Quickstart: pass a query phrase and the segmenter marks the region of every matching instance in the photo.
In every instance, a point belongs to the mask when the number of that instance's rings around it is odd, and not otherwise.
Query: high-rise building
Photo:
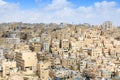
[[[114,28],[114,26],[112,22],[110,21],[106,21],[101,25],[101,29],[105,30],[109,30],[113,28]]]

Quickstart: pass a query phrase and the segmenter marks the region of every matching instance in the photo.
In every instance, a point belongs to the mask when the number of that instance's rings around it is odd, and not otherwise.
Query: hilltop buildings
[[[120,41],[113,36],[110,36],[111,34],[116,32],[117,29],[113,26],[112,22],[108,21],[99,26],[92,26],[92,27],[88,24],[81,25],[61,24],[60,25],[54,24],[48,24],[47,28],[46,25],[42,24],[22,24],[13,23],[12,25],[8,24],[8,30],[6,27],[3,32],[1,30],[0,47],[0,64],[1,62],[0,68],[1,74],[2,72],[1,78],[5,79],[12,80],[12,77],[16,77],[18,76],[22,79],[43,80],[58,80],[56,79],[73,80],[79,78],[83,79],[87,77],[87,78],[91,78],[91,80],[101,80],[102,78],[109,79],[114,79],[119,80],[120,74]],[[106,31],[110,33],[106,33],[106,32]],[[114,77],[113,75],[114,72]]]

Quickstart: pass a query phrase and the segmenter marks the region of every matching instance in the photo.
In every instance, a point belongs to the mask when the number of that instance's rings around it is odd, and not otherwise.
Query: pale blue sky
[[[0,22],[20,22],[18,21],[27,22],[33,22],[38,23],[42,22],[47,23],[53,22],[58,23],[62,22],[71,23],[87,23],[96,24],[100,24],[105,21],[113,21],[115,24],[120,25],[120,0],[0,0],[0,16],[1,14]]]
[[[21,8],[26,9],[31,9],[32,7],[32,9],[42,5],[42,6],[46,6],[48,4],[52,2],[52,0],[3,0],[5,1],[15,3],[20,3]],[[74,4],[75,8],[81,6],[86,6],[86,7],[91,5],[95,3],[96,2],[109,1],[110,2],[111,1],[115,1],[117,4],[117,6],[120,6],[120,0],[66,0]]]

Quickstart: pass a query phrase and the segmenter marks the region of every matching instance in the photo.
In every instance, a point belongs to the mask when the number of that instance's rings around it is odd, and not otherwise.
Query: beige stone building
[[[41,43],[32,43],[30,46],[30,48],[32,51],[39,52],[41,51]]]
[[[50,78],[49,74],[50,70],[51,62],[49,61],[40,61],[37,65],[38,74],[40,79],[41,80],[49,80]]]
[[[30,69],[31,70],[35,70],[35,69],[37,65],[37,56],[36,52],[32,52],[29,50],[25,50],[27,51],[21,51],[17,53],[16,52],[16,57],[17,67],[19,67],[23,70]]]
[[[65,50],[68,50],[70,46],[69,47],[70,44],[68,39],[63,39],[61,43],[61,47]]]
[[[2,62],[2,76],[5,77],[6,75],[10,75],[11,72],[14,72],[12,73],[16,72],[15,68],[16,70],[16,61],[8,61],[5,59],[3,59]]]

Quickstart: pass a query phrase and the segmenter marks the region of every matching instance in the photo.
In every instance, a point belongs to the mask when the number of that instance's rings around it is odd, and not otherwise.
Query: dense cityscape
[[[0,25],[0,80],[120,80],[120,28],[119,26],[115,26],[111,21],[105,21],[105,22],[99,25],[92,25],[87,23],[81,24],[77,24],[59,23],[61,24],[51,23],[47,24],[41,23],[24,23],[20,22],[2,23]]]

